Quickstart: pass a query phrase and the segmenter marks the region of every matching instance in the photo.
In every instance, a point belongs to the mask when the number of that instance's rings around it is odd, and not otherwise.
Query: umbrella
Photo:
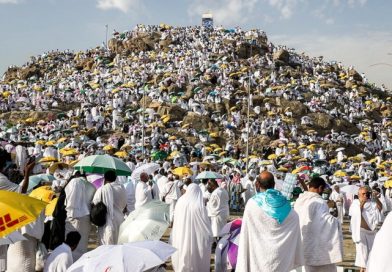
[[[57,202],[59,198],[55,197],[57,198],[52,199],[46,207],[45,210],[45,216],[52,216],[57,204]]]
[[[338,149],[337,147],[336,152],[339,152],[345,150],[345,148],[341,147],[339,148]]]
[[[94,174],[89,174],[91,175],[87,175],[86,179],[96,187],[97,190],[99,188],[103,185],[104,181],[104,177],[102,175]]]
[[[49,173],[53,174],[59,167],[67,168],[70,166],[66,163],[62,162],[57,162],[53,164],[49,167]]]
[[[55,197],[55,193],[52,191],[51,186],[42,186],[33,190],[29,195],[29,196],[39,200],[43,201],[47,203],[50,203],[53,198]]]
[[[169,224],[169,205],[163,202],[156,200],[149,202],[132,212],[122,224],[121,224],[119,232],[118,244],[122,244],[130,242],[149,240],[159,240],[168,228]]]
[[[178,167],[173,170],[173,174],[177,175],[181,177],[187,175],[189,176],[193,174],[193,172],[190,168],[186,167]]]
[[[81,258],[68,268],[67,272],[79,272],[102,271],[109,271],[140,272],[145,271],[158,266],[166,262],[166,260],[177,250],[168,244],[160,241],[142,241],[120,245],[103,245],[89,252],[84,254]]]
[[[0,190],[0,238],[1,238],[7,235],[36,220],[39,215],[46,205],[46,203],[28,196],[13,192],[6,191]]]
[[[94,156],[89,156],[83,159],[76,164],[74,168],[78,170],[82,170],[88,173],[103,174],[109,170],[114,170],[118,176],[127,176],[131,175],[131,171],[129,167],[121,160],[117,158],[113,157],[109,155],[92,155]]]
[[[196,179],[222,179],[223,177],[218,173],[210,171],[204,171],[197,175]]]
[[[0,238],[0,246],[3,245],[7,245],[15,243],[19,241],[27,240],[20,232],[16,231],[15,231],[2,238]]]
[[[355,185],[347,185],[343,187],[339,190],[342,192],[350,194],[357,195],[359,190],[359,187]]]
[[[55,179],[53,175],[45,174],[40,174],[38,175],[30,176],[29,179],[29,185],[27,191],[30,191],[35,187],[42,181],[47,182],[51,182]]]
[[[132,172],[131,179],[136,181],[140,181],[140,174],[144,172],[148,174],[148,175],[152,174],[161,167],[160,166],[160,165],[156,163],[147,163],[137,168]]]
[[[50,162],[54,162],[58,160],[57,159],[53,157],[45,157],[39,160],[40,163]]]
[[[114,155],[120,158],[126,158],[128,155],[129,154],[125,151],[119,151],[114,154]]]
[[[163,160],[167,157],[167,153],[166,152],[161,150],[161,151],[154,152],[151,157],[152,157],[152,158],[154,161],[159,160]]]
[[[228,223],[224,226],[220,232],[220,236],[223,238],[218,242],[218,247],[222,248],[222,257],[225,257],[230,264],[232,268],[235,268],[237,263],[238,248],[239,242],[240,233],[241,229],[242,221],[241,219],[237,219]]]

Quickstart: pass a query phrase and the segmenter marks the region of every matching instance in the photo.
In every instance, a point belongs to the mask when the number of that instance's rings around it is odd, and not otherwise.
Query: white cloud
[[[127,13],[131,8],[132,7],[136,6],[139,4],[139,0],[98,0],[97,7],[100,9],[104,10],[113,9],[117,9],[125,13]]]
[[[296,48],[296,52],[304,52],[309,55],[315,57],[323,55],[325,60],[329,61],[333,60],[340,61],[346,66],[353,65],[358,72],[364,72],[369,80],[380,86],[384,84],[392,89],[392,78],[390,77],[392,70],[391,66],[379,64],[384,63],[392,65],[392,56],[387,54],[391,51],[390,43],[392,36],[391,32],[366,32],[359,35],[349,35],[345,36],[331,35],[306,35],[294,37],[284,36],[270,36],[269,39],[276,44],[281,44]]]
[[[0,4],[17,4],[21,2],[18,0],[0,0]]]

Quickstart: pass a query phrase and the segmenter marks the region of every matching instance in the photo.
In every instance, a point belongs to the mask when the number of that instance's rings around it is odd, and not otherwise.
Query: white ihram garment
[[[226,190],[221,188],[218,188],[213,191],[207,204],[208,215],[211,219],[213,237],[219,237],[220,232],[223,227],[227,222],[229,215],[229,198],[228,194]]]
[[[314,271],[315,267],[329,271],[335,271],[336,267],[331,265],[342,261],[343,257],[343,240],[341,228],[339,221],[329,213],[328,207],[324,200],[316,193],[306,191],[298,197],[295,203],[294,208],[298,214],[300,222],[305,264],[305,270],[308,271]],[[306,266],[309,266],[307,270]]]
[[[190,272],[195,271],[202,272],[206,272],[210,271],[210,261],[212,236],[210,219],[207,214],[207,211],[203,203],[203,195],[199,186],[195,184],[190,184],[187,189],[185,194],[178,200],[176,208],[176,217],[171,234],[170,240],[173,247],[177,248],[177,250],[172,256],[172,263],[175,272]]]
[[[121,224],[124,220],[124,216],[123,212],[127,204],[127,198],[125,189],[122,184],[113,182],[104,185],[98,189],[94,196],[93,203],[96,204],[102,201],[106,205],[107,209],[106,224],[103,226],[98,228],[98,237],[100,245],[112,245],[117,244],[118,237],[119,233],[119,228]]]
[[[304,264],[299,221],[297,214],[293,209],[280,225],[276,219],[269,217],[257,204],[254,200],[250,199],[246,206],[242,222],[238,252],[236,271],[240,272],[244,271],[248,272],[252,271],[269,272],[269,271],[286,272]]]

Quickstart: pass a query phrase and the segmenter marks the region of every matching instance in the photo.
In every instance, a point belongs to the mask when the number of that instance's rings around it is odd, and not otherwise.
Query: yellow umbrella
[[[47,141],[45,145],[47,146],[51,146],[55,145],[55,142],[53,141],[48,141],[48,143]]]
[[[211,144],[210,147],[215,149],[220,147],[218,146],[220,145],[215,144]]]
[[[111,145],[107,145],[103,147],[103,149],[104,151],[108,151],[113,149],[115,148]]]
[[[224,150],[220,147],[217,148],[216,149],[215,147],[214,152],[218,152]]]
[[[67,153],[74,152],[76,152],[77,155],[78,152],[75,148],[65,147],[61,149],[60,148],[59,153],[63,155]]]
[[[62,143],[66,141],[68,139],[65,137],[63,137],[59,139],[58,138],[57,143]]]
[[[298,160],[302,158],[299,156],[295,156],[291,159],[294,160]]]
[[[184,129],[189,127],[191,125],[189,124],[185,124],[183,125],[182,126],[183,130]]]
[[[132,146],[128,144],[124,144],[126,145],[121,146],[120,150],[127,150],[132,149]]]
[[[337,163],[337,159],[333,159],[328,162],[331,164],[336,164]]]
[[[70,162],[69,165],[71,167],[72,167],[81,160],[74,160]]]
[[[42,186],[33,190],[29,195],[29,196],[45,202],[48,203],[55,197],[55,193],[52,190],[50,186]]]
[[[298,149],[302,149],[306,147],[306,145],[304,144],[300,144],[302,145],[298,146]]]
[[[263,160],[265,161],[261,161],[260,164],[261,165],[270,165],[273,163],[271,161]]]
[[[270,161],[271,160],[278,158],[277,157],[277,155],[276,154],[272,154],[267,157]]]
[[[343,170],[339,170],[335,172],[334,175],[334,176],[339,177],[346,177],[347,175],[348,174],[342,171]]]
[[[175,136],[171,136],[167,139],[170,140],[176,140],[178,138]]]
[[[45,141],[41,140],[39,140],[35,142],[35,144],[40,145],[45,145]]]
[[[80,126],[76,124],[75,124],[70,127],[72,128],[78,128]]]
[[[360,176],[356,175],[353,175],[349,177],[351,178],[349,179],[354,180],[360,180]]]
[[[184,175],[188,175],[188,176],[193,174],[193,172],[190,168],[186,167],[178,167],[173,170],[173,174],[177,175],[181,177],[186,176]]]
[[[61,155],[66,156],[74,156],[79,154],[79,152],[75,149],[76,150],[72,150],[63,152],[63,154]]]
[[[215,138],[219,137],[219,134],[217,132],[213,132],[209,134],[210,137]]]
[[[220,157],[221,157],[227,153],[226,151],[223,151],[218,154]]]
[[[36,220],[39,215],[46,205],[46,203],[25,195],[20,194],[18,193],[0,190],[0,232],[0,238],[1,238],[7,235]]]
[[[279,167],[277,170],[281,172],[286,172],[289,170],[287,168],[283,167]]]
[[[114,154],[114,155],[120,158],[126,158],[128,155],[128,153],[124,151],[119,151]]]
[[[52,162],[56,162],[57,160],[56,158],[49,156],[51,157],[45,157],[40,159],[39,162],[41,163]]]
[[[53,199],[52,199],[46,207],[45,210],[45,216],[52,216],[57,204],[58,199],[57,197]]]
[[[205,166],[209,166],[212,164],[207,161],[204,161],[199,165]]]
[[[53,173],[60,167],[67,168],[70,166],[66,163],[62,162],[57,162],[53,164],[49,167],[49,173],[53,175]]]
[[[289,154],[294,155],[298,154],[299,153],[297,149],[293,149],[289,151]]]

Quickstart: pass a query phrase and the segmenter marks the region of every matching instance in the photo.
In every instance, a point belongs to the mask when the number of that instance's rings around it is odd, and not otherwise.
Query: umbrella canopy
[[[343,187],[339,190],[342,192],[351,194],[356,195],[357,195],[360,187],[359,187],[355,185],[348,185]]]
[[[6,191],[0,190],[0,238],[1,238],[7,235],[36,220],[39,215],[46,205],[46,203],[28,196],[13,192]]]
[[[118,244],[122,244],[130,242],[149,240],[159,240],[168,228],[169,224],[169,204],[156,200],[147,203],[141,207],[132,212],[122,224],[121,224],[119,232]]]
[[[83,159],[76,164],[74,168],[78,170],[82,170],[88,173],[103,174],[109,170],[114,170],[118,176],[127,176],[131,175],[131,169],[121,160],[117,158],[113,157],[109,155],[92,155],[94,156],[89,156]]]
[[[210,171],[204,171],[197,175],[196,179],[221,179],[224,177],[218,173]]]
[[[29,196],[39,200],[43,201],[47,203],[51,202],[51,201],[55,196],[55,194],[50,186],[42,186],[33,190],[29,195]]]
[[[188,175],[189,176],[193,174],[193,171],[188,167],[178,167],[173,170],[173,174],[180,176],[180,177]]]
[[[57,160],[56,158],[52,157],[43,157],[45,158],[41,158],[39,161],[40,163],[51,162],[56,162]]]
[[[168,258],[177,250],[165,242],[157,241],[142,241],[140,242],[129,243],[124,245],[103,245],[85,254],[77,261],[73,265],[68,268],[67,272],[79,272],[102,271],[113,271],[136,272],[140,272],[145,271],[165,263]]]
[[[29,179],[29,185],[27,191],[30,191],[35,187],[41,182],[51,182],[56,179],[54,177],[54,176],[47,174],[40,174],[38,175],[30,176]]]
[[[144,172],[148,174],[148,175],[152,174],[161,167],[160,166],[160,165],[156,163],[148,163],[139,167],[134,170],[131,176],[131,179],[136,181],[140,181],[140,174]]]

